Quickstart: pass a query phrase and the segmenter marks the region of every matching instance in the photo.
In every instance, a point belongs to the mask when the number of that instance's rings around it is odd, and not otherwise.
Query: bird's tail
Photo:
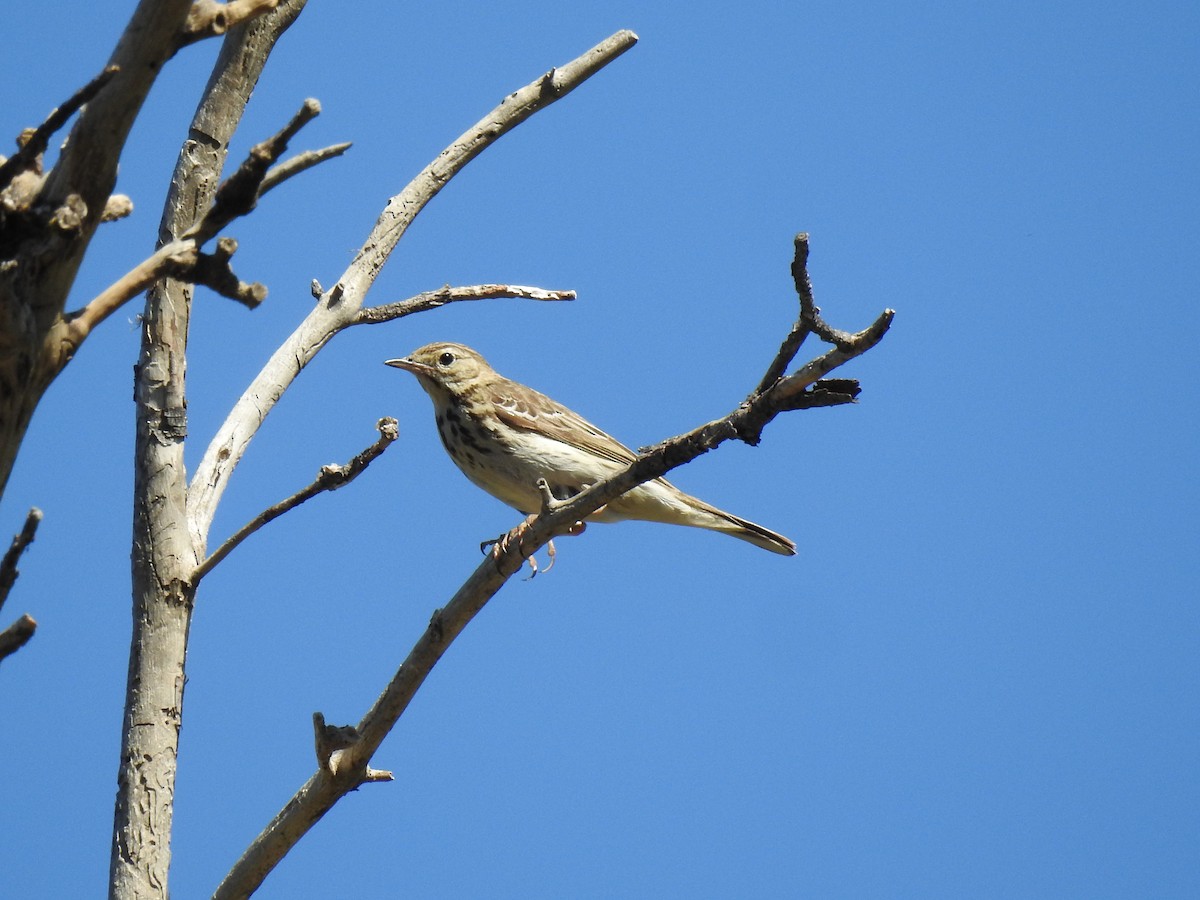
[[[604,510],[592,518],[596,521],[616,521],[627,518],[690,526],[728,534],[780,555],[796,555],[795,544],[789,539],[764,527],[726,512],[681,491],[662,478],[639,486],[613,502]]]
[[[733,536],[775,553],[788,556],[796,554],[796,544],[786,537],[757,524],[725,512],[714,509],[713,511],[725,520],[724,524],[702,526]]]

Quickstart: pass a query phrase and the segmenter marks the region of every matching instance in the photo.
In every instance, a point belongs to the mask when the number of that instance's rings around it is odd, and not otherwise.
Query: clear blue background
[[[673,476],[686,490],[794,537],[801,553],[787,560],[715,534],[644,524],[597,526],[561,543],[557,570],[531,583],[511,581],[452,648],[374,762],[398,777],[347,797],[272,874],[259,896],[1196,897],[1200,892],[1197,402],[1200,14],[1194,3],[1015,3],[474,4],[313,3],[280,45],[251,106],[234,155],[276,129],[308,95],[325,105],[296,148],[354,140],[351,152],[272,193],[251,219],[236,224],[238,273],[272,289],[256,313],[206,293],[196,299],[190,362],[190,466],[248,379],[310,307],[309,280],[335,281],[389,196],[506,94],[627,26],[642,42],[613,66],[485,152],[432,203],[403,242],[369,298],[377,304],[446,284],[504,281],[579,291],[571,305],[491,300],[341,334],[302,376],[253,443],[214,524],[213,541],[372,441],[378,416],[399,417],[402,439],[354,486],[316,499],[253,537],[202,585],[193,629],[177,798],[172,894],[203,897],[314,768],[310,714],[357,722],[428,621],[478,562],[478,545],[520,518],[466,482],[440,451],[427,399],[412,379],[380,362],[442,337],[478,346],[502,372],[551,393],[635,447],[728,412],[754,384],[795,314],[789,267],[793,233],[810,231],[817,299],[834,325],[857,330],[888,306],[899,310],[891,335],[841,373],[864,382],[859,405],[783,416],[757,449],[728,445]],[[6,896],[99,896],[105,883],[129,632],[130,395],[140,301],[113,318],[86,345],[40,406],[0,512],[5,534],[36,504],[47,514],[1,625],[27,610],[41,623],[35,640],[0,669],[5,798],[0,825]],[[101,68],[124,23],[124,5],[9,0],[0,92],[5,134],[33,124]],[[96,239],[73,298],[79,306],[151,250],[166,181],[217,45],[187,48],[166,69],[133,136],[118,184],[138,208]]]

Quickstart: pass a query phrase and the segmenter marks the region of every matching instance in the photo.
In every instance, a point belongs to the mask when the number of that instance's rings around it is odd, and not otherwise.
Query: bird
[[[623,470],[637,458],[634,452],[575,412],[538,391],[502,376],[476,351],[458,342],[434,342],[421,347],[405,357],[386,360],[384,364],[411,372],[432,400],[438,434],[448,455],[469,480],[488,493],[527,516],[541,510],[542,495],[537,482],[543,478],[556,499],[565,500],[594,483]],[[695,527],[727,534],[781,555],[795,555],[795,543],[781,534],[722,510],[684,492],[661,477],[631,489],[588,517],[587,521],[608,522],[639,520]]]

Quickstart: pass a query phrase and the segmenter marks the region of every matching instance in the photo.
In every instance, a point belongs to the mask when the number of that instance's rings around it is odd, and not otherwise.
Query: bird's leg
[[[528,561],[531,571],[526,580],[530,580],[541,572],[550,572],[556,561],[556,550],[553,540],[548,541],[546,545],[549,562],[543,570],[539,568],[536,558],[533,554],[526,555],[521,544],[525,534],[538,516],[531,514],[512,531],[492,540],[480,543],[481,552],[487,554],[489,550],[494,559],[498,560],[508,549],[512,540],[517,540],[519,549],[523,558]],[[536,485],[542,497],[542,513],[552,511],[554,507],[564,501],[554,496],[546,480],[539,477]],[[586,523],[579,521],[574,523],[567,529],[566,533],[573,536],[581,535],[586,528]]]

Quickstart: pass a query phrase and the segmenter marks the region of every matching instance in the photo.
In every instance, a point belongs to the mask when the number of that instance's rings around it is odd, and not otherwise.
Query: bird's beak
[[[403,369],[417,375],[422,375],[430,377],[434,374],[433,368],[427,365],[416,362],[407,357],[405,358],[398,358],[385,361],[385,365]]]

